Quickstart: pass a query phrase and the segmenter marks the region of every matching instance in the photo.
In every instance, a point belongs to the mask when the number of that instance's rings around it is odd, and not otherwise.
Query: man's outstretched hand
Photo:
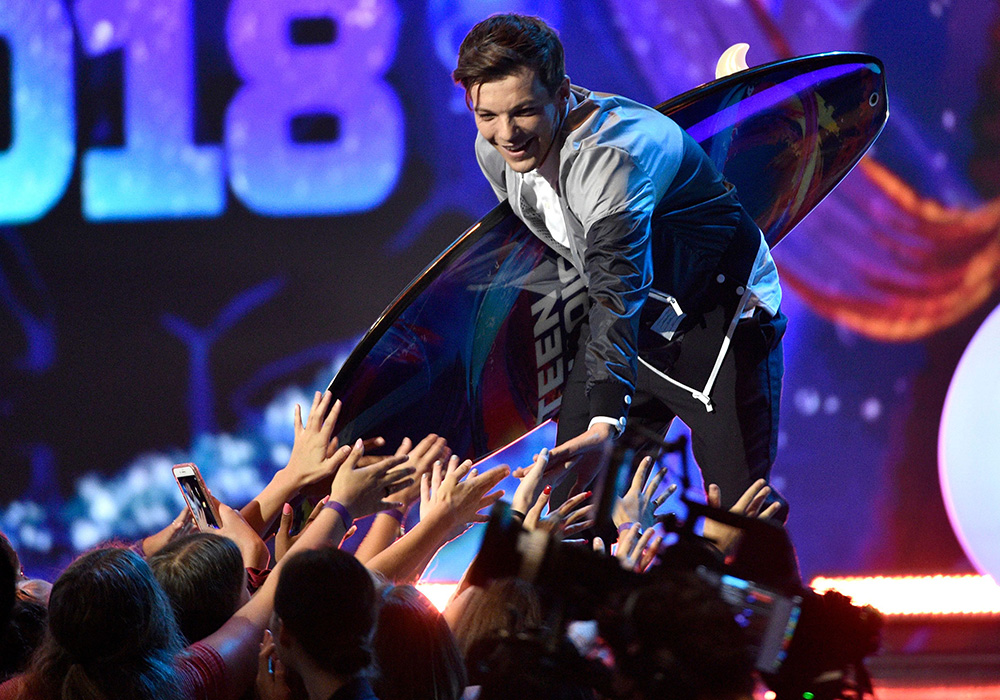
[[[552,470],[558,467],[564,467],[569,462],[581,456],[595,452],[601,452],[606,444],[610,442],[615,436],[615,431],[609,423],[596,423],[583,433],[568,440],[552,449],[549,453],[548,469]]]
[[[549,458],[543,479],[554,486],[571,476],[575,478],[575,483],[569,491],[569,496],[583,492],[592,483],[605,462],[605,454],[615,436],[615,432],[612,426],[606,423],[595,423],[591,428],[557,446],[549,452]]]

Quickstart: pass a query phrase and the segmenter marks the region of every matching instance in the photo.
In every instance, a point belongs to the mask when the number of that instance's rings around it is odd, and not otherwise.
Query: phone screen
[[[203,531],[209,528],[219,529],[220,525],[216,518],[214,511],[209,500],[207,490],[204,486],[199,474],[194,466],[179,466],[174,468],[173,472],[187,504],[191,511],[198,528]]]
[[[756,668],[765,673],[776,673],[787,656],[789,646],[801,613],[801,596],[788,597],[759,586],[751,582],[728,575],[719,575],[700,568],[698,573],[718,587],[721,598],[733,608],[735,620],[746,631]]]

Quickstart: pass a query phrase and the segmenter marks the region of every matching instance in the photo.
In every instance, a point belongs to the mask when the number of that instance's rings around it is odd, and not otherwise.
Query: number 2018
[[[404,120],[399,98],[383,78],[395,55],[399,18],[393,0],[232,0],[226,22],[227,46],[242,85],[226,108],[223,145],[198,145],[194,138],[194,56],[191,0],[76,0],[72,18],[61,0],[0,0],[0,37],[8,43],[11,69],[11,144],[0,156],[0,224],[28,223],[44,216],[64,195],[75,166],[74,22],[82,47],[89,57],[122,50],[124,147],[91,147],[82,154],[82,207],[87,220],[98,221],[217,216],[226,209],[226,179],[235,196],[252,211],[271,216],[335,214],[364,211],[380,204],[393,189],[402,167]],[[337,138],[326,143],[302,143],[292,139],[291,120],[300,114],[336,116]],[[293,21],[318,18],[334,21],[336,41],[306,45],[292,43],[289,27]]]

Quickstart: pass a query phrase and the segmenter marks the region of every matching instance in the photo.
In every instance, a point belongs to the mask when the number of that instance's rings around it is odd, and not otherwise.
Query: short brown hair
[[[476,85],[504,78],[526,68],[533,69],[543,85],[551,95],[555,93],[565,77],[565,64],[563,47],[555,30],[538,17],[514,14],[497,14],[477,23],[464,38],[460,47],[457,66],[452,74],[453,80],[465,88],[468,102],[469,91]]]

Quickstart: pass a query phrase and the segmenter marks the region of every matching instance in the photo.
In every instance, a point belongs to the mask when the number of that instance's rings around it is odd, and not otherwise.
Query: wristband
[[[632,528],[637,523],[633,522],[625,522],[618,526],[617,531],[619,536],[620,536]],[[640,535],[641,533],[641,527],[640,529]]]
[[[404,519],[404,515],[402,511],[398,508],[393,508],[381,511],[382,513],[391,517],[395,519],[402,527]]]
[[[526,514],[512,508],[509,511],[512,516],[517,519],[523,523],[526,517]]]
[[[353,521],[346,507],[337,501],[330,499],[324,506],[324,508],[329,508],[335,511],[340,517],[345,527],[350,527]]]

